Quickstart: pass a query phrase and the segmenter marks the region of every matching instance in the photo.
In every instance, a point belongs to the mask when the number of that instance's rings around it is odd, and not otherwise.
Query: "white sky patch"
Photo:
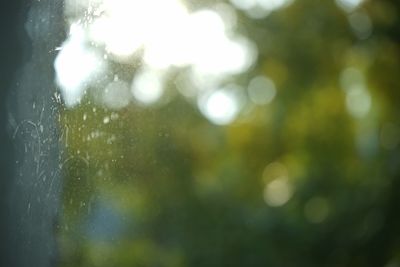
[[[128,57],[135,53],[139,48],[154,45],[160,40],[160,35],[168,35],[166,37],[174,39],[173,32],[179,25],[187,14],[186,10],[180,2],[176,0],[148,0],[144,1],[140,0],[104,0],[103,4],[101,8],[104,12],[103,16],[97,18],[89,28],[91,37],[94,41],[104,45],[109,52],[118,57]],[[163,38],[165,42],[169,39]]]
[[[113,19],[101,17],[101,18],[96,19],[90,27],[89,35],[92,40],[99,44],[104,45],[107,52],[111,53],[115,56],[124,58],[129,56],[136,52],[143,44],[143,40],[139,39],[140,36],[137,27],[132,27],[128,29],[125,26],[129,24],[122,18],[118,18]]]
[[[234,88],[225,87],[227,88],[218,89],[200,97],[198,104],[200,110],[207,119],[213,123],[219,125],[225,125],[229,124],[235,120],[239,113],[241,109],[241,101],[240,97]]]
[[[255,48],[250,41],[243,37],[226,33],[235,24],[236,16],[234,10],[220,4],[216,9],[221,13],[208,9],[189,13],[179,0],[150,0],[146,1],[132,0],[105,0],[103,5],[104,15],[96,19],[89,27],[89,36],[94,42],[105,46],[106,50],[118,58],[129,57],[141,48],[144,48],[144,61],[148,66],[158,69],[165,69],[173,66],[177,67],[192,66],[205,72],[224,74],[234,74],[242,72],[248,68],[254,61]]]
[[[223,20],[215,11],[207,10],[202,10],[192,14],[187,21],[188,25],[187,30],[189,35],[187,38],[188,43],[187,46],[191,64],[192,64],[199,68],[205,68],[210,67],[216,69],[217,59],[221,57],[218,53],[223,45],[226,44],[225,27]]]
[[[237,74],[247,69],[254,62],[254,48],[247,39],[238,36],[230,38],[226,35],[227,28],[222,16],[212,10],[201,10],[185,16],[181,16],[181,21],[174,23],[170,23],[167,28],[162,27],[163,29],[153,36],[145,46],[144,62],[151,67],[159,69],[164,69],[173,66],[179,67],[190,66],[197,69],[199,73],[215,73],[219,75]]]
[[[131,91],[135,99],[139,102],[146,105],[152,104],[158,101],[162,96],[164,92],[163,74],[157,72],[150,69],[145,69],[139,71],[135,76],[131,87]]]
[[[70,30],[69,38],[64,42],[59,53],[56,58],[54,64],[56,75],[56,81],[60,88],[66,105],[71,107],[79,103],[87,86],[95,76],[105,71],[106,67],[106,63],[102,59],[98,52],[87,47],[83,28],[78,24],[72,24]]]
[[[220,3],[216,4],[214,9],[222,19],[224,21],[225,27],[228,31],[231,31],[235,29],[238,24],[238,20],[235,8],[231,5],[227,3]]]
[[[164,79],[170,68],[185,68],[190,87],[197,91],[193,95],[198,96],[211,89],[218,88],[227,80],[246,71],[253,65],[257,58],[257,48],[255,44],[245,37],[235,32],[237,23],[236,9],[225,3],[218,3],[208,9],[197,10],[191,13],[180,0],[97,0],[93,2],[86,0],[81,3],[76,3],[77,9],[81,10],[86,5],[86,15],[72,12],[75,16],[80,16],[85,26],[81,31],[79,42],[74,39],[74,48],[70,44],[71,40],[66,42],[71,48],[70,55],[61,57],[66,61],[78,58],[86,60],[79,66],[64,68],[63,75],[75,77],[77,79],[61,79],[70,81],[71,85],[65,86],[70,94],[63,94],[69,106],[78,103],[84,89],[83,85],[93,73],[97,73],[102,67],[96,53],[89,52],[103,49],[103,55],[116,63],[126,63],[140,56],[143,63],[143,69],[136,71],[130,90],[135,100],[148,106],[155,103],[164,95]],[[227,110],[218,115],[220,119],[213,119],[218,124],[225,124],[237,116],[238,110],[236,101],[224,93],[218,93],[209,100],[208,110],[213,110],[212,99],[217,96],[228,104]],[[114,108],[119,108],[123,101],[115,100],[119,97],[108,92],[105,99],[114,99],[110,102],[103,101],[107,106],[112,107],[114,102],[119,104]],[[74,1],[68,0],[68,9],[73,10]],[[204,114],[219,113],[215,110],[211,112],[204,112]],[[86,41],[93,46],[85,46]],[[74,65],[69,62],[68,66]]]

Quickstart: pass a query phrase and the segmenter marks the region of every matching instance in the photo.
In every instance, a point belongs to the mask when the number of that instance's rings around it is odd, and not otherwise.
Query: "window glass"
[[[62,103],[59,124],[61,130],[63,191],[56,234],[59,251],[59,263],[61,267],[96,266],[166,266],[396,266],[400,265],[398,228],[400,119],[398,110],[400,81],[398,4],[393,1],[341,0],[331,1],[281,0],[182,1],[178,0],[66,0],[64,8],[66,39],[59,44],[54,62],[56,97]]]

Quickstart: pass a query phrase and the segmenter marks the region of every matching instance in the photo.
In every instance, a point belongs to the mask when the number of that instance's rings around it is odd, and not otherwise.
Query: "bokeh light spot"
[[[290,199],[292,197],[293,191],[291,184],[289,182],[287,177],[280,177],[270,182],[265,186],[264,191],[264,199],[266,203],[270,206],[274,207],[278,207],[283,205],[287,203]]]
[[[120,109],[125,107],[130,103],[131,95],[129,91],[129,86],[126,82],[120,81],[114,81],[110,83],[109,83],[105,89],[104,91],[103,98],[104,104],[108,107],[112,109]]]
[[[345,11],[347,12],[351,12],[359,6],[364,0],[336,0],[337,5]]]
[[[158,101],[163,94],[164,90],[162,78],[163,79],[162,74],[158,72],[146,69],[139,71],[135,76],[132,84],[131,91],[135,99],[141,103],[146,105],[154,103]]]
[[[369,93],[364,87],[360,86],[355,86],[350,89],[347,93],[346,100],[346,104],[348,111],[353,117],[357,118],[361,118],[365,116],[369,113],[371,106],[371,97]]]
[[[351,27],[357,37],[362,40],[367,39],[372,33],[372,23],[370,18],[366,13],[362,12],[357,12],[350,14],[348,19]]]
[[[204,115],[208,119],[213,123],[219,125],[225,125],[230,123],[235,120],[239,112],[241,107],[240,102],[236,93],[230,88],[223,88],[214,91],[206,95],[199,100],[199,106],[200,110]]]
[[[274,98],[276,94],[276,88],[274,82],[270,79],[264,76],[257,76],[250,81],[248,88],[248,93],[250,100],[254,102],[255,104],[262,105],[270,103]]]

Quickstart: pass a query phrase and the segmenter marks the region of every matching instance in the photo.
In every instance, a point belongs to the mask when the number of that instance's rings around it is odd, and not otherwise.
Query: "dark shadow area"
[[[16,257],[15,250],[10,246],[13,233],[11,231],[10,210],[11,206],[8,200],[10,189],[15,173],[13,167],[15,161],[11,137],[9,133],[8,121],[7,102],[9,92],[15,81],[17,71],[27,59],[22,56],[26,53],[22,47],[29,47],[29,42],[23,27],[27,11],[27,5],[26,1],[20,0],[7,0],[0,3],[0,29],[1,34],[0,51],[0,102],[0,192],[0,266],[16,266]]]
[[[58,198],[61,180],[58,169],[59,151],[56,119],[58,108],[54,101],[54,78],[53,69],[54,53],[50,52],[60,43],[63,36],[63,26],[61,18],[62,6],[61,1],[33,1],[11,0],[1,2],[1,34],[0,51],[1,55],[0,84],[0,168],[1,172],[0,191],[0,266],[12,267],[35,266],[53,266],[56,259],[56,249],[54,233],[54,227],[59,205]]]

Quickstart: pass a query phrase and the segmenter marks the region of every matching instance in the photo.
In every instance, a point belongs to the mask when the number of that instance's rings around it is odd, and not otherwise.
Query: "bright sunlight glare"
[[[158,101],[162,95],[164,91],[163,84],[163,77],[162,73],[161,73],[147,69],[140,71],[135,77],[132,84],[131,91],[135,99],[139,102],[143,104],[150,104],[154,103]]]
[[[235,92],[234,88],[230,88],[226,88],[218,89],[200,98],[199,103],[199,107],[204,116],[208,119],[213,123],[219,125],[226,125],[230,123],[235,120],[239,112],[241,107],[239,98]]]
[[[211,92],[215,88],[221,88],[226,80],[232,76],[240,74],[248,70],[253,64],[257,57],[257,48],[250,40],[235,32],[236,18],[236,13],[233,7],[227,4],[220,4],[208,9],[189,11],[180,0],[96,0],[92,6],[90,1],[86,2],[87,10],[77,21],[76,15],[71,19],[71,33],[74,28],[79,28],[79,34],[72,34],[62,47],[55,63],[58,83],[62,90],[67,105],[71,106],[79,102],[90,79],[95,74],[99,72],[106,61],[110,64],[127,64],[135,67],[138,60],[142,63],[140,69],[135,72],[131,87],[131,93],[137,102],[147,105],[157,102],[163,94],[164,88],[164,81],[163,77],[169,73],[169,69],[174,68],[188,69],[189,80],[194,82],[188,86],[195,87],[198,91],[197,96],[203,95],[204,91]],[[213,99],[221,99],[229,104],[224,112],[219,112],[218,119],[214,120],[218,124],[224,124],[233,120],[237,113],[234,101],[219,91],[212,97],[207,106],[213,106]],[[106,93],[107,106],[114,108],[126,106],[127,101],[116,100],[114,91]],[[70,10],[74,5],[74,1],[70,0],[67,6]],[[80,10],[84,4],[75,4]],[[107,99],[112,99],[111,103]]]
[[[58,55],[54,63],[56,74],[56,82],[60,87],[66,106],[73,106],[79,103],[87,85],[98,75],[104,72],[106,68],[106,64],[102,59],[102,58],[96,50],[89,49],[85,42],[86,42],[83,29],[80,25],[72,24],[70,30],[69,38],[64,42]]]

